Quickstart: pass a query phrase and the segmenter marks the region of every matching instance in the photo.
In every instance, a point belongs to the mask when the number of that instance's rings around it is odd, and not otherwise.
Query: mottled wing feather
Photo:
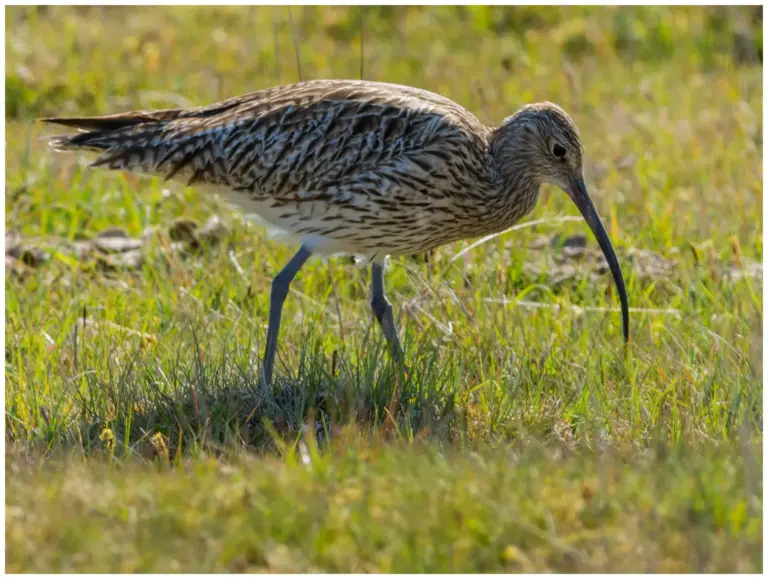
[[[195,183],[227,186],[237,191],[247,192],[254,198],[308,198],[377,168],[393,171],[397,166],[438,162],[450,154],[450,141],[465,147],[475,141],[480,148],[486,131],[473,115],[449,99],[422,90],[397,85],[354,81],[312,81],[267,89],[204,107],[130,113],[85,119],[48,119],[52,122],[85,129],[89,132],[54,139],[53,146],[103,151],[94,165],[159,175]],[[414,155],[438,141],[434,156]]]

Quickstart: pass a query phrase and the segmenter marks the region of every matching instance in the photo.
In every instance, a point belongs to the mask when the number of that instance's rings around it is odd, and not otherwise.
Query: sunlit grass
[[[206,570],[224,572],[436,572],[538,572],[555,570],[573,572],[746,572],[761,568],[761,528],[757,496],[745,498],[744,489],[755,485],[760,473],[742,474],[740,462],[759,458],[727,446],[703,456],[689,450],[650,451],[643,456],[610,452],[567,454],[532,444],[470,454],[457,450],[437,450],[421,445],[383,445],[348,429],[338,435],[333,451],[320,454],[306,448],[306,467],[296,451],[280,460],[234,456],[225,463],[211,459],[198,459],[163,468],[94,464],[69,459],[51,466],[30,466],[20,456],[10,463],[6,536],[10,571],[184,572]]]

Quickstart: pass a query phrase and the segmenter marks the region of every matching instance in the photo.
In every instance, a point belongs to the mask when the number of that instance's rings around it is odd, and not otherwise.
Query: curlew
[[[534,208],[543,182],[554,185],[568,193],[593,232],[607,260],[620,296],[624,338],[629,339],[628,301],[620,267],[609,238],[587,192],[582,172],[584,149],[576,123],[557,105],[547,102],[525,105],[495,128],[483,125],[473,114],[447,98],[418,88],[376,82],[343,80],[317,80],[270,88],[198,108],[139,111],[85,118],[49,118],[44,121],[79,129],[79,134],[54,137],[50,143],[57,149],[81,149],[100,153],[93,165],[179,180],[217,194],[294,238],[301,247],[272,281],[267,336],[261,370],[262,380],[271,384],[283,304],[293,279],[312,254],[349,253],[366,257],[371,263],[371,307],[397,362],[402,362],[403,353],[384,286],[384,264],[387,256],[422,252],[455,241],[505,230]]]

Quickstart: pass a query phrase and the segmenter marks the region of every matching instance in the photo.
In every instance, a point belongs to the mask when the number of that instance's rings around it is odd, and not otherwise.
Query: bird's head
[[[524,106],[504,121],[491,137],[491,147],[500,175],[510,189],[514,190],[517,183],[528,181],[537,189],[543,183],[552,184],[565,191],[577,207],[593,232],[610,267],[621,300],[624,335],[625,341],[629,339],[628,301],[622,273],[612,245],[587,191],[583,176],[583,166],[584,150],[580,133],[576,125],[567,113],[557,105],[547,101]]]
[[[511,116],[506,119],[496,132],[494,144],[506,173],[513,169],[529,178],[537,185],[548,183],[566,190],[573,181],[582,179],[582,172],[584,151],[579,130],[568,114],[558,105],[547,102],[525,105]]]

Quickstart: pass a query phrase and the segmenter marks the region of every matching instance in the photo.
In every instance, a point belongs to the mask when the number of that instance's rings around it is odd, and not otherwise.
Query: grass
[[[384,445],[351,439],[357,433],[346,431],[349,446],[314,455],[308,468],[294,457],[283,460],[238,455],[225,463],[211,458],[183,461],[165,469],[144,465],[116,465],[66,460],[50,468],[14,459],[7,493],[17,498],[7,510],[9,571],[118,572],[185,572],[205,570],[224,572],[501,572],[565,571],[570,572],[746,572],[761,566],[759,495],[746,499],[743,490],[759,480],[759,472],[745,478],[740,468],[741,450],[725,447],[705,455],[676,450],[667,455],[651,451],[644,456],[576,453],[556,459],[550,451],[534,445],[477,453],[420,445]],[[29,485],[37,487],[37,493],[26,492]]]
[[[589,259],[570,259],[548,239],[586,233],[585,224],[557,219],[577,212],[561,192],[546,187],[531,219],[547,222],[498,237],[451,261],[468,243],[393,262],[385,278],[407,354],[408,375],[398,386],[368,304],[368,274],[345,257],[311,262],[301,272],[286,303],[274,390],[264,393],[257,383],[271,277],[292,254],[235,211],[191,188],[87,168],[87,160],[47,151],[37,117],[202,103],[299,78],[288,13],[284,8],[177,8],[10,7],[6,9],[6,224],[27,248],[6,264],[6,526],[8,571],[326,570],[332,571],[762,571],[762,32],[753,8],[373,8],[364,10],[364,77],[419,86],[443,93],[495,124],[525,102],[548,99],[564,105],[579,125],[587,147],[586,179],[622,261],[632,308],[632,344],[624,351],[613,283]],[[309,7],[293,11],[304,78],[360,76],[359,10]],[[142,243],[137,262],[76,250],[114,226]],[[216,214],[224,227],[207,238],[196,227]]]

